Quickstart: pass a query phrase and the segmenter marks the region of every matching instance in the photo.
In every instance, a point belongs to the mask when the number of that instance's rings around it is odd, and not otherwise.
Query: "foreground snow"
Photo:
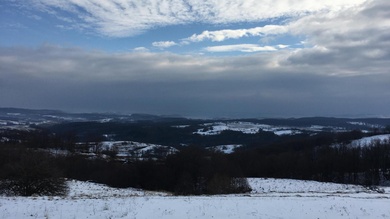
[[[71,191],[67,197],[0,197],[0,218],[6,219],[35,218],[146,218],[273,218],[390,218],[390,189],[386,188],[386,192],[382,194],[372,192],[360,186],[344,185],[328,183],[321,183],[310,181],[304,181],[280,179],[248,179],[254,191],[250,194],[217,196],[172,196],[166,193],[147,192],[134,189],[115,189],[97,184],[75,181],[69,182]]]
[[[252,189],[252,194],[273,193],[317,193],[321,194],[346,193],[371,193],[371,191],[366,188],[362,186],[356,185],[351,185],[332,183],[328,183],[313,181],[299,180],[285,179],[263,178],[249,178],[248,181]]]

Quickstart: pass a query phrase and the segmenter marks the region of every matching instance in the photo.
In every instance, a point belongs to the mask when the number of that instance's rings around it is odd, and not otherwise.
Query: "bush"
[[[190,195],[213,194],[220,194],[243,193],[251,191],[251,189],[246,179],[237,177],[241,175],[240,170],[232,165],[224,154],[217,153],[208,151],[202,148],[196,147],[187,147],[176,154],[168,157],[167,162],[167,167],[174,173],[172,174],[175,187],[171,190],[177,195]]]
[[[45,153],[28,150],[26,150],[17,156],[13,156],[14,159],[9,159],[9,162],[2,166],[0,178],[0,193],[8,195],[19,195],[23,196],[42,195],[65,195],[68,190],[65,179],[61,177],[50,156]]]
[[[216,174],[210,181],[208,184],[207,189],[207,193],[210,194],[225,194],[244,193],[249,192],[252,190],[251,189],[248,182],[246,178],[237,178],[229,177],[225,175]]]

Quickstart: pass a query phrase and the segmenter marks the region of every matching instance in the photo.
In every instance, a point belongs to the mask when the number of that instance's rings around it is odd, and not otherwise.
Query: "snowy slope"
[[[229,130],[234,131],[241,132],[245,134],[255,134],[261,131],[272,132],[276,135],[294,135],[301,134],[305,131],[314,132],[320,132],[326,130],[331,130],[335,132],[347,131],[343,128],[339,127],[322,126],[316,125],[312,125],[308,127],[298,127],[278,126],[274,126],[265,124],[261,124],[248,122],[216,122],[214,123],[206,123],[202,124],[203,128],[197,130],[194,134],[205,135],[216,135],[221,134],[222,131]]]
[[[367,137],[353,141],[349,144],[353,147],[364,147],[369,146],[375,143],[383,144],[386,143],[390,143],[390,134],[387,134],[383,135],[377,135],[369,137]]]
[[[362,186],[356,185],[348,185],[344,184],[328,183],[313,181],[301,180],[285,179],[263,178],[248,178],[248,181],[253,191],[251,192],[256,194],[273,192],[280,193],[349,193],[366,192],[370,191]]]
[[[267,218],[295,218],[299,219],[326,218],[365,218],[369,219],[376,218],[390,218],[390,189],[387,188],[385,194],[374,193],[359,187],[309,181],[274,179],[250,179],[249,181],[254,190],[252,194],[209,196],[174,196],[164,193],[149,192],[133,189],[114,189],[98,184],[74,181],[70,181],[71,193],[66,197],[0,197],[0,218],[5,219],[43,218],[57,219],[90,218],[98,219],[117,218],[130,218],[145,219],[154,218],[165,219],[200,218]]]
[[[93,143],[88,145],[88,149],[87,153],[82,153],[85,155],[94,157],[103,152],[108,151],[115,152],[117,158],[122,160],[131,159],[156,158],[161,158],[178,152],[178,150],[172,147],[154,144],[145,143],[130,141],[106,141],[98,143]],[[78,147],[81,148],[85,147],[85,143],[78,143]]]

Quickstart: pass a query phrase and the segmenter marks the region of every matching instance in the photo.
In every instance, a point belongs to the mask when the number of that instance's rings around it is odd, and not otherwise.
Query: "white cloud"
[[[247,29],[229,29],[214,31],[204,31],[200,34],[195,34],[188,38],[182,40],[187,41],[194,42],[198,42],[206,40],[216,41],[218,42],[223,41],[227,39],[236,39],[244,37],[253,36],[261,36],[274,35],[283,34],[287,32],[288,31],[287,27],[278,25],[267,25],[263,27],[258,27]]]
[[[149,52],[149,49],[148,49],[144,47],[137,47],[132,50],[135,52]]]
[[[276,48],[284,49],[289,47],[289,45],[280,44],[276,46],[278,47]]]
[[[270,46],[260,46],[256,44],[237,44],[233,45],[228,45],[216,46],[206,47],[205,50],[209,52],[238,52],[236,51],[243,52],[259,52],[274,51],[278,50],[274,47]]]
[[[122,37],[135,35],[152,28],[156,27],[190,23],[197,22],[217,24],[226,23],[249,22],[254,22],[274,18],[290,16],[300,16],[308,13],[321,11],[325,10],[330,11],[336,11],[346,7],[350,7],[358,5],[367,0],[345,0],[341,1],[337,0],[320,1],[306,0],[268,0],[258,1],[236,0],[226,0],[222,1],[212,0],[110,0],[105,1],[97,0],[32,0],[31,3],[39,10],[55,14],[56,10],[63,11],[62,16],[67,16],[71,19],[77,18],[76,22],[80,22],[92,29],[103,35],[113,37]]]
[[[167,48],[177,45],[178,44],[172,41],[160,41],[158,42],[154,42],[151,44],[155,47],[162,48],[160,49]]]
[[[345,64],[349,60],[357,65],[361,65],[366,62],[358,62],[358,56],[367,59],[387,59],[390,55],[388,49],[390,36],[388,31],[390,28],[390,1],[384,0],[376,0],[354,7],[341,10],[336,13],[326,11],[322,11],[297,18],[283,25],[271,25],[255,28],[231,30],[205,31],[200,34],[195,34],[187,38],[182,42],[198,42],[206,40],[217,41],[222,41],[228,39],[236,39],[247,36],[259,36],[262,38],[273,34],[277,35],[287,33],[294,36],[301,37],[305,37],[304,42],[301,46],[305,46],[308,49],[296,50],[287,60],[298,63],[307,63],[313,61],[325,64],[329,63],[333,64],[340,61],[339,65],[350,65],[351,63]],[[289,45],[277,45],[273,47],[260,47],[256,45],[251,45],[241,44],[239,45],[215,46],[206,48],[206,51],[214,52],[233,51],[251,52],[267,50],[272,51],[272,48],[285,49]]]

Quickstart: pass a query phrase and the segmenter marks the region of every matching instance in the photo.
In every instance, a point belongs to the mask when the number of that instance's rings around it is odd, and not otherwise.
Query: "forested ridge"
[[[374,142],[370,146],[360,147],[352,147],[348,145],[352,140],[379,133],[363,133],[357,130],[339,133],[325,132],[314,135],[303,135],[287,138],[282,138],[277,141],[263,141],[258,145],[254,142],[229,154],[208,150],[201,146],[197,145],[178,147],[179,152],[172,154],[160,159],[117,160],[114,156],[97,157],[92,159],[77,152],[77,136],[71,133],[56,135],[46,130],[36,131],[10,131],[1,133],[9,138],[17,138],[22,140],[4,142],[0,144],[0,188],[3,193],[27,195],[36,194],[55,194],[67,192],[64,183],[64,178],[93,181],[106,184],[115,187],[132,187],[152,190],[167,191],[180,195],[197,194],[213,194],[246,192],[250,190],[245,178],[250,177],[269,177],[313,180],[332,182],[372,185],[387,184],[390,179],[390,141]],[[66,150],[67,154],[52,154],[53,149]],[[387,133],[387,130],[381,130],[380,134]],[[20,174],[29,172],[34,174]]]

